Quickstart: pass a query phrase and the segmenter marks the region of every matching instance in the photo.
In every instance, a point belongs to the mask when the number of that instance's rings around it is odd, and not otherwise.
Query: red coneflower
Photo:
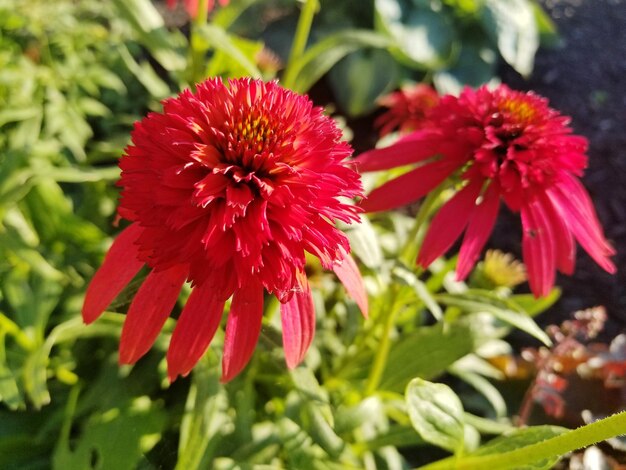
[[[184,5],[187,12],[191,18],[197,17],[199,0],[184,0]],[[170,9],[174,9],[180,0],[167,0],[167,7]],[[208,12],[212,11],[215,5],[215,0],[207,0],[207,10]],[[227,6],[230,0],[217,0],[221,6]]]
[[[415,163],[418,167],[374,190],[362,204],[366,211],[381,211],[401,206],[422,197],[453,174],[459,176],[462,187],[437,213],[426,235],[417,260],[424,268],[447,250],[465,230],[457,267],[457,275],[460,280],[468,275],[494,226],[501,198],[512,211],[520,212],[523,229],[522,249],[531,289],[536,296],[546,295],[554,285],[555,269],[567,274],[573,273],[575,258],[575,239],[603,269],[611,273],[616,270],[609,258],[615,252],[605,239],[590,198],[578,179],[586,166],[587,139],[572,134],[568,126],[569,119],[549,107],[546,100],[532,93],[520,93],[501,86],[492,91],[483,86],[477,90],[465,89],[459,97],[445,96],[430,113],[428,128],[409,134],[392,146],[367,152],[358,158],[361,171],[374,171]]]
[[[402,135],[420,129],[427,122],[427,113],[439,102],[439,94],[431,87],[424,84],[417,84],[410,87],[406,87],[383,97],[378,102],[380,105],[390,109],[378,117],[374,123],[376,127],[380,128],[380,136],[382,137],[397,129]]]
[[[123,328],[120,347],[120,363],[134,363],[149,350],[173,307],[184,281],[190,281],[193,289],[174,330],[167,355],[170,380],[188,373],[207,349],[221,318],[226,300],[233,296],[225,334],[222,380],[229,381],[245,367],[255,347],[261,328],[264,292],[276,295],[280,301],[286,362],[293,368],[303,359],[315,331],[315,318],[311,294],[304,271],[306,251],[319,257],[325,268],[333,269],[365,313],[368,301],[345,235],[335,228],[332,221],[356,222],[358,209],[338,199],[362,195],[360,176],[343,162],[352,152],[333,121],[307,99],[275,84],[249,79],[229,80],[229,87],[217,78],[199,84],[195,93],[185,90],[178,97],[164,101],[164,113],[151,113],[134,127],[131,144],[120,161],[122,191],[119,216],[134,222],[117,237],[88,288],[82,313],[86,324],[95,320],[145,263],[152,269],[131,303]]]

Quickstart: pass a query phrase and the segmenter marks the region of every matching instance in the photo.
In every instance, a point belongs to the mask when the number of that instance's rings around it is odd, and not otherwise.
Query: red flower
[[[462,188],[441,209],[434,218],[422,245],[417,262],[424,268],[447,250],[465,230],[457,267],[457,275],[460,280],[468,275],[495,224],[501,198],[512,211],[521,212],[523,231],[522,248],[531,289],[536,296],[546,295],[553,286],[556,269],[566,274],[573,273],[575,258],[575,238],[603,269],[611,273],[616,270],[609,258],[615,252],[605,239],[590,198],[578,179],[586,166],[587,141],[583,137],[572,135],[568,119],[549,107],[546,100],[532,93],[520,93],[501,85],[494,92],[484,87],[477,90],[465,89],[459,97],[445,96],[430,114],[429,127],[406,136],[393,146],[364,153],[358,160],[362,171],[380,170],[413,163],[419,164],[416,168],[374,190],[362,204],[366,211],[379,211],[394,208],[422,197],[452,175],[459,175]]]
[[[422,128],[427,121],[427,113],[439,102],[439,96],[433,88],[427,85],[421,84],[417,84],[414,86],[397,91],[385,96],[379,100],[379,105],[389,108],[389,110],[377,118],[374,124],[380,129],[380,136],[382,137],[397,129],[403,134]]]
[[[174,330],[167,356],[169,379],[187,374],[205,352],[219,324],[226,300],[233,296],[225,334],[222,381],[229,381],[249,362],[260,332],[265,292],[276,295],[280,301],[287,366],[294,367],[303,359],[314,333],[315,319],[311,294],[304,271],[306,251],[317,255],[325,267],[333,269],[365,314],[368,304],[359,272],[349,254],[347,237],[334,227],[332,221],[356,222],[358,209],[337,199],[362,195],[359,175],[343,162],[352,152],[332,120],[305,98],[275,84],[248,79],[231,80],[228,87],[217,78],[198,85],[196,93],[186,90],[175,98],[164,101],[164,113],[151,113],[134,127],[132,142],[120,162],[122,195],[118,214],[133,222],[116,239],[87,290],[82,314],[87,324],[95,320],[145,263],[152,269],[131,304],[123,328],[120,347],[120,363],[134,363],[149,350],[176,301],[185,279],[194,287]]]
[[[199,0],[184,0],[184,5],[186,10],[190,17],[195,18],[198,12],[198,8]],[[170,9],[174,9],[180,0],[167,0],[167,7]],[[213,10],[215,4],[215,0],[208,0],[207,5],[207,11],[209,12]],[[217,0],[221,6],[227,6],[230,0]]]

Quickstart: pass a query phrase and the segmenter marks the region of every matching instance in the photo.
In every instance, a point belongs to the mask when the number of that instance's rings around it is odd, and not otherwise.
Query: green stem
[[[427,195],[421,204],[413,226],[407,238],[405,245],[400,253],[400,260],[408,266],[412,266],[415,262],[416,257],[419,249],[419,233],[424,224],[426,223],[437,203],[441,194],[445,188],[449,186],[449,182],[447,179]]]
[[[292,71],[295,61],[301,57],[306,47],[311,29],[312,22],[319,5],[317,0],[307,0],[301,12],[298,22],[286,68],[283,78],[283,86],[287,88],[292,88],[294,84],[294,79]]]
[[[207,23],[208,17],[208,0],[198,0],[198,8],[196,17],[192,21],[192,27],[190,39],[190,65],[189,76],[192,86],[204,79],[204,66],[206,50],[202,45],[202,41],[199,35],[199,30]]]
[[[448,469],[469,470],[489,468],[496,469],[519,468],[525,465],[555,456],[560,456],[572,451],[597,443],[616,436],[626,434],[626,410],[609,417],[549,439],[504,453],[462,458],[460,459],[450,458],[422,467],[423,470],[435,470]]]
[[[372,367],[368,376],[365,392],[366,396],[373,394],[377,389],[380,383],[383,373],[385,369],[391,345],[391,331],[394,325],[397,314],[396,301],[396,290],[392,287],[389,295],[390,301],[387,305],[391,306],[387,312],[383,312],[384,316],[384,322],[382,335],[377,349]]]
[[[378,387],[384,371],[391,346],[390,334],[395,322],[398,310],[397,305],[397,289],[392,289],[389,295],[389,303],[390,307],[387,312],[383,312],[385,321],[381,338],[368,379],[365,392],[366,396],[374,393]],[[414,263],[418,248],[418,238],[420,230],[426,222],[434,209],[441,193],[448,184],[447,180],[427,195],[421,205],[412,228],[400,253],[400,260],[410,267]]]

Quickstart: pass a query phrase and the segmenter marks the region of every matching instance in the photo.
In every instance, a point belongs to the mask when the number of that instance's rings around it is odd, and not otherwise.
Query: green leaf
[[[52,462],[54,470],[77,470],[89,468],[97,468],[123,470],[133,470],[144,454],[159,440],[166,421],[165,412],[155,407],[148,397],[137,398],[128,408],[119,409],[115,408],[100,414],[92,415],[82,434],[72,444],[70,449],[68,436],[62,435],[53,454]]]
[[[456,322],[448,325],[440,324],[428,327],[422,327],[410,334],[406,335],[391,348],[385,371],[381,380],[381,389],[401,391],[412,378],[419,377],[426,379],[435,377],[443,373],[454,362],[474,350],[477,346],[478,341],[472,329],[463,323]]]
[[[329,73],[329,78],[336,99],[342,110],[351,116],[358,116],[368,113],[377,107],[376,99],[387,92],[394,88],[400,74],[399,68],[393,58],[387,51],[379,49],[358,50],[343,59],[332,68]],[[363,77],[369,77],[365,81]]]
[[[120,170],[118,166],[91,168],[87,168],[69,167],[54,167],[43,169],[41,168],[36,171],[44,175],[57,182],[68,183],[79,183],[103,181],[116,181],[120,175]]]
[[[491,466],[490,457],[522,450],[524,447],[539,443],[566,433],[567,429],[555,426],[536,426],[528,428],[517,429],[509,434],[501,436],[489,442],[473,453],[465,456],[445,459],[423,467],[424,470],[447,469],[457,468],[468,470],[478,470],[484,468],[515,468],[515,470],[549,470],[561,458],[557,456],[546,458],[542,458],[538,461],[526,464],[520,464],[519,460],[507,462],[509,465],[495,467]],[[531,459],[525,459],[527,463]],[[528,457],[533,455],[527,453]],[[484,456],[484,461],[480,458]]]
[[[501,418],[506,416],[507,410],[506,402],[497,388],[490,382],[479,374],[462,370],[459,366],[458,368],[451,368],[450,372],[458,377],[473,387],[485,397],[494,410],[497,418]]]
[[[379,243],[377,235],[372,224],[367,217],[361,215],[359,224],[354,224],[344,231],[348,237],[352,251],[364,265],[371,269],[379,268],[383,262],[383,255]]]
[[[545,311],[553,305],[561,297],[561,290],[558,288],[554,288],[546,297],[535,298],[533,294],[519,294],[511,296],[510,300],[514,302],[518,305],[529,315],[533,317]]]
[[[79,316],[58,325],[48,334],[45,342],[28,356],[23,368],[24,386],[35,407],[39,408],[50,402],[50,396],[47,386],[47,368],[51,351],[55,345],[65,341],[75,340],[80,337],[91,337],[104,335],[118,337],[121,331],[123,315],[105,315],[92,325],[86,326]]]
[[[314,402],[307,402],[304,407],[306,414],[306,430],[313,440],[316,443],[332,458],[338,458],[346,446],[345,442],[338,436],[331,426],[328,418],[324,415],[323,411],[324,405],[320,405]]]
[[[9,409],[14,410],[25,407],[24,399],[23,398],[18,387],[16,378],[13,372],[9,367],[6,361],[5,339],[6,331],[3,331],[1,323],[0,326],[0,402],[4,403]]]
[[[215,455],[223,435],[223,429],[232,422],[232,418],[227,414],[228,398],[223,387],[219,384],[219,373],[215,356],[211,358],[204,356],[194,368],[192,382],[187,398],[184,415],[181,424],[178,458],[176,469],[182,470],[202,468],[211,468],[211,462]]]
[[[426,286],[413,272],[407,269],[403,265],[399,265],[393,268],[393,274],[399,278],[405,283],[412,288],[417,296],[426,306],[436,320],[440,321],[443,317],[443,312]]]
[[[241,47],[244,43],[249,47],[249,42],[242,41],[238,46],[236,38],[230,36],[224,29],[210,24],[207,24],[198,29],[198,37],[207,42],[202,47],[207,49],[212,48],[224,54],[247,74],[258,79],[262,76],[260,71],[256,66],[253,60],[254,55],[258,48],[263,47],[258,44],[251,50],[247,47]],[[251,55],[248,55],[244,52],[247,48]]]
[[[536,324],[534,320],[525,313],[516,311],[498,306],[493,299],[484,299],[468,298],[463,294],[456,295],[450,294],[439,294],[435,296],[438,301],[447,305],[457,307],[467,312],[486,312],[491,314],[499,320],[509,324],[529,334],[542,342],[549,347],[552,343],[546,333]]]
[[[493,49],[483,42],[476,41],[469,38],[462,38],[462,45],[457,59],[454,64],[450,67],[435,73],[433,79],[435,85],[438,91],[442,94],[458,94],[464,86],[477,87],[490,81],[496,76],[496,65],[497,54]]]
[[[99,101],[89,97],[82,97],[79,101],[79,107],[83,113],[89,116],[93,116],[102,117],[107,116],[111,114],[111,110]]]
[[[13,316],[17,324],[39,343],[43,342],[44,334],[50,315],[58,303],[63,289],[59,282],[51,282],[50,279],[37,276],[28,276],[18,271],[13,271],[5,277],[2,291],[13,312]]]
[[[529,0],[486,0],[481,16],[483,25],[486,31],[497,45],[500,52],[505,61],[521,74],[526,77],[532,72],[535,54],[539,45],[539,36],[533,7]]]
[[[0,113],[0,127],[8,123],[13,122],[26,120],[37,116],[42,113],[42,109],[37,106],[28,107],[19,109],[3,109]]]
[[[458,397],[448,386],[419,379],[414,379],[408,384],[405,395],[408,413],[413,426],[420,436],[426,441],[451,452],[456,453],[462,450],[464,441],[464,424],[463,407]]]
[[[162,99],[170,95],[170,89],[166,82],[161,79],[150,64],[147,61],[139,63],[132,56],[127,48],[121,45],[118,49],[118,53],[126,66],[134,75],[137,79],[146,89],[153,98]]]
[[[393,425],[389,429],[372,439],[365,442],[366,448],[371,451],[376,450],[383,447],[392,446],[397,448],[422,446],[427,444],[423,438],[418,434],[416,433],[414,428],[406,426]]]
[[[547,47],[554,47],[558,45],[560,38],[555,24],[549,16],[543,9],[542,6],[533,0],[532,4],[539,32],[541,45]]]
[[[394,39],[394,46],[391,51],[401,62],[410,67],[424,69],[437,69],[442,67],[450,61],[457,46],[456,32],[451,19],[447,17],[444,11],[436,11],[429,6],[406,0],[375,0],[377,28],[385,32]]]
[[[528,445],[543,441],[567,432],[566,428],[545,425],[547,426],[536,426],[523,429],[519,429],[507,435],[496,438],[480,448],[471,455],[476,456],[498,454],[522,448]],[[546,470],[551,468],[561,458],[557,456],[527,465],[515,467],[520,470]]]
[[[298,59],[293,62],[285,73],[283,84],[297,92],[304,93],[310,89],[313,85],[339,61],[349,54],[364,47],[377,48],[386,48],[392,43],[389,39],[379,34],[366,30],[351,29],[329,35],[311,47]]]
[[[141,42],[151,54],[166,70],[171,72],[183,70],[186,65],[186,58],[177,50],[186,46],[186,39],[180,34],[172,33],[166,29],[162,18],[150,0],[113,0],[121,16],[128,21],[138,35]]]

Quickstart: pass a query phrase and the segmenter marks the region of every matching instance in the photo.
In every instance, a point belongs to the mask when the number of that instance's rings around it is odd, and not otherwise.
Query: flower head
[[[198,10],[199,0],[184,0],[185,9],[191,18],[195,18],[198,14]],[[167,7],[170,9],[174,9],[180,0],[167,0]],[[212,11],[215,5],[215,0],[207,0],[207,11],[210,12]],[[217,0],[221,6],[227,6],[230,0]]]
[[[403,134],[420,129],[427,121],[426,117],[428,113],[439,101],[439,96],[433,88],[427,85],[419,84],[408,87],[385,96],[378,101],[380,105],[390,109],[375,120],[375,126],[380,128],[380,135],[382,137],[397,129]]]
[[[514,258],[512,254],[502,252],[498,250],[487,250],[483,261],[477,270],[486,281],[492,286],[500,286],[512,288],[526,281],[527,275],[525,265]]]
[[[357,208],[339,199],[362,195],[359,175],[343,162],[352,153],[332,119],[326,116],[307,99],[275,84],[248,79],[230,80],[228,87],[218,78],[199,84],[195,93],[187,90],[175,98],[164,101],[164,113],[151,113],[134,127],[131,144],[120,162],[122,192],[118,214],[133,223],[117,237],[88,289],[83,310],[84,321],[93,322],[144,264],[152,270],[136,295],[127,314],[120,345],[120,363],[134,363],[150,348],[176,301],[181,287],[187,279],[192,285],[192,293],[178,320],[168,352],[168,372],[171,379],[188,373],[207,348],[219,324],[226,300],[233,296],[226,331],[223,360],[223,380],[230,380],[246,365],[254,349],[261,327],[264,291],[280,299],[286,359],[291,368],[301,361],[312,339],[315,323],[311,294],[304,271],[306,251],[319,257],[326,268],[333,269],[363,310],[368,309],[365,293],[345,235],[335,228],[333,221],[357,222]]]
[[[575,239],[603,269],[612,273],[616,270],[609,258],[615,252],[605,239],[590,198],[578,179],[586,166],[587,139],[572,134],[568,125],[569,119],[548,106],[546,100],[532,93],[515,92],[503,85],[494,90],[483,87],[476,90],[465,89],[459,97],[445,96],[430,113],[428,127],[406,136],[392,146],[365,153],[358,160],[362,171],[380,170],[418,162],[416,168],[374,190],[362,206],[369,211],[386,210],[411,202],[423,196],[453,175],[459,190],[441,209],[434,218],[422,245],[417,262],[424,268],[445,252],[465,230],[457,268],[457,278],[462,279],[468,275],[494,226],[501,199],[513,212],[520,212],[523,227],[522,248],[531,289],[536,296],[546,295],[553,286],[556,270],[569,274],[573,273],[575,258]]]

